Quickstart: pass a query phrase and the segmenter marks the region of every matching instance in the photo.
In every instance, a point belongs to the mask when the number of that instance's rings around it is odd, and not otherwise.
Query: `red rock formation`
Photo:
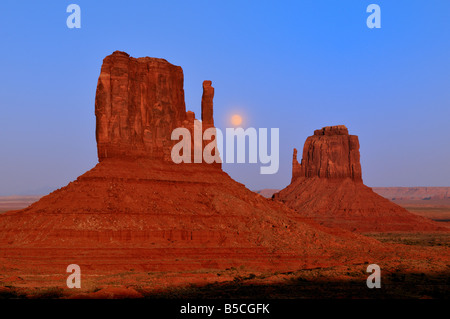
[[[292,181],[299,177],[341,178],[349,177],[355,181],[362,181],[358,137],[353,135],[349,135],[346,127],[342,125],[326,127],[315,131],[313,136],[308,137],[303,148],[303,157],[300,165],[297,160],[297,150],[294,148],[293,170]]]
[[[194,143],[194,128],[195,114],[190,111],[186,112],[184,97],[183,80],[183,72],[181,67],[173,65],[163,59],[146,57],[142,58],[133,58],[124,52],[116,51],[104,59],[97,85],[95,107],[98,156],[100,162],[107,158],[145,158],[172,161],[171,154],[172,147],[179,142],[171,140],[171,134],[175,128],[187,128],[190,132],[192,139],[192,161],[194,161],[194,153],[202,154],[204,148],[209,142]],[[203,126],[197,130],[202,134],[206,129],[214,126],[213,115],[213,103],[214,89],[211,85],[211,81],[203,81],[202,114]],[[220,167],[220,163],[214,165]]]
[[[68,264],[76,263],[96,279],[101,274],[136,269],[143,272],[154,271],[197,272],[243,266],[258,270],[271,269],[282,270],[326,266],[342,263],[362,263],[369,255],[384,258],[385,248],[377,241],[339,230],[326,228],[301,218],[298,214],[279,203],[266,200],[233,180],[216,165],[176,164],[166,158],[169,152],[171,129],[180,125],[189,127],[195,119],[194,113],[185,111],[182,69],[160,59],[146,58],[135,59],[122,52],[116,52],[104,60],[98,84],[96,100],[97,133],[99,164],[75,181],[43,198],[24,210],[0,215],[0,257],[7,272],[30,272],[44,276],[64,272]],[[202,117],[206,125],[212,125],[212,104],[213,90],[208,81],[203,84]],[[38,265],[39,269],[29,270],[32,265]],[[380,254],[372,252],[378,246]]]
[[[187,118],[184,98],[183,79],[183,72],[181,67],[173,65],[163,59],[145,57],[136,59],[123,52],[117,51],[104,59],[98,82],[95,103],[95,111],[97,122],[96,134],[99,160],[107,158],[144,157],[170,160],[170,150],[173,143],[170,139],[171,132],[177,127],[181,127]]]
[[[205,125],[209,125],[213,126],[214,125],[213,114],[213,106],[214,88],[211,86],[212,82],[210,81],[204,81],[203,84],[203,91],[201,107],[202,113],[201,115],[203,124]]]
[[[274,195],[274,199],[284,202],[288,206],[298,211],[301,216],[311,218],[327,226],[339,227],[354,231],[365,232],[410,231],[434,231],[441,230],[445,231],[449,229],[428,219],[411,214],[405,209],[378,195],[362,183],[358,136],[348,135],[348,129],[344,125],[326,127],[315,131],[313,136],[308,137],[305,143],[301,165],[297,160],[297,150],[294,149],[292,177],[291,184],[284,189]]]
[[[99,81],[96,100],[97,134],[99,162],[95,167],[64,187],[44,197],[26,209],[0,214],[0,281],[29,288],[32,294],[36,294],[35,288],[52,287],[65,288],[66,267],[74,262],[82,268],[82,288],[91,289],[111,283],[115,288],[104,288],[92,297],[141,297],[135,291],[122,288],[130,285],[141,286],[143,279],[151,290],[172,284],[217,282],[219,274],[226,269],[244,269],[252,273],[291,270],[353,264],[361,270],[369,261],[382,262],[401,258],[397,251],[375,240],[335,228],[323,227],[281,204],[263,198],[233,180],[216,165],[173,163],[166,158],[170,143],[170,129],[179,125],[191,129],[196,116],[191,112],[185,112],[181,68],[173,66],[164,60],[148,58],[135,59],[122,52],[116,52],[105,59]],[[212,125],[212,88],[205,82],[202,117],[207,125]],[[436,253],[433,257],[446,266],[446,259]],[[329,171],[341,174],[351,172],[339,169]],[[353,179],[344,178],[355,186]],[[339,180],[315,177],[321,180]]]

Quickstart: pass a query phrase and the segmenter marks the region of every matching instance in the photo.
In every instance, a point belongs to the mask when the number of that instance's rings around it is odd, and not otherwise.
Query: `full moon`
[[[242,122],[242,117],[239,115],[236,114],[231,117],[231,121],[234,126],[239,126]]]

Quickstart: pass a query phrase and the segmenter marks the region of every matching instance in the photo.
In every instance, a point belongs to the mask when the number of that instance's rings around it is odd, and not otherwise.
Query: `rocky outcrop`
[[[353,135],[348,135],[348,129],[343,125],[325,127],[315,131],[313,136],[308,137],[303,148],[303,157],[300,164],[297,160],[297,150],[294,149],[292,176],[292,181],[300,177],[339,178],[337,179],[350,178],[355,181],[362,181],[358,137]]]
[[[96,134],[99,162],[106,158],[143,157],[169,160],[171,147],[173,143],[170,138],[173,129],[186,125],[187,117],[184,96],[182,68],[171,64],[164,59],[154,58],[134,58],[123,52],[117,51],[104,59],[97,85],[95,104],[96,126]]]
[[[214,126],[213,111],[213,106],[214,88],[210,85],[212,85],[212,82],[206,79],[203,83],[203,92],[201,104],[201,112],[202,112],[201,116],[203,124],[204,125],[210,126]]]
[[[195,121],[195,113],[186,110],[184,98],[183,79],[183,72],[181,67],[173,65],[163,59],[146,57],[142,58],[134,58],[123,52],[117,51],[104,59],[97,85],[95,104],[97,149],[99,161],[109,158],[147,158],[157,160],[172,161],[171,154],[172,148],[179,141],[170,139],[174,128],[185,128],[190,131],[191,139],[191,161],[194,162],[194,158],[199,158],[202,163],[203,150],[210,140],[202,140],[203,133],[206,129],[214,127],[213,112],[213,105],[214,89],[210,80],[203,81],[203,94],[201,103],[202,115],[202,123]],[[194,143],[195,136],[199,136],[200,142]],[[200,134],[194,135],[195,126]],[[219,161],[213,165],[220,168]]]
[[[303,157],[300,164],[297,160],[297,150],[294,149],[291,185],[273,195],[273,199],[281,201],[304,217],[311,218],[318,222],[331,227],[337,227],[360,232],[417,231],[435,231],[440,230],[447,231],[449,229],[430,220],[413,214],[375,193],[362,183],[358,136],[350,135],[344,125],[326,127],[315,131],[313,136],[308,137],[303,148]]]

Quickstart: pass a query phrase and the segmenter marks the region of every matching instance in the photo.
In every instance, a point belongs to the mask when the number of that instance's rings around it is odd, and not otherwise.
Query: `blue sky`
[[[215,120],[218,127],[225,128],[232,113],[244,114],[248,127],[280,127],[280,171],[274,175],[259,175],[259,165],[228,164],[223,167],[231,176],[251,189],[284,187],[290,182],[292,147],[302,149],[306,137],[322,126],[342,124],[360,138],[363,179],[368,186],[450,186],[450,19],[450,1],[359,1],[353,0],[331,1],[97,1],[2,1],[0,5],[1,70],[0,89],[0,195],[39,193],[63,186],[96,164],[94,102],[96,85],[103,57],[118,49],[136,57],[147,56],[164,58],[184,69],[186,104],[199,117],[203,79],[212,80],[215,88]],[[81,6],[81,29],[68,29],[66,8],[71,2]],[[371,2],[381,6],[381,29],[368,29],[366,8]]]

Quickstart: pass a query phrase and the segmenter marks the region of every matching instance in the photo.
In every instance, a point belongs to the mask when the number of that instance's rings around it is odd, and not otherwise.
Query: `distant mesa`
[[[450,200],[450,187],[374,187],[373,190],[384,197],[397,200],[446,200]]]
[[[359,141],[357,136],[348,134],[348,129],[343,125],[325,127],[315,131],[313,135],[307,138],[303,150],[303,156],[300,164],[297,159],[297,150],[294,148],[291,184],[272,197],[277,200],[296,210],[301,216],[310,218],[327,226],[338,227],[359,232],[419,231],[436,231],[448,229],[428,219],[417,216],[377,194],[363,184],[359,148]]]
[[[430,200],[438,201],[437,204],[448,205],[450,204],[450,187],[372,187],[372,190],[376,193],[387,199],[395,201],[406,201],[410,202],[417,203],[417,201]],[[280,189],[263,189],[259,190],[255,190],[255,192],[267,198],[271,198],[276,193],[280,191]]]

